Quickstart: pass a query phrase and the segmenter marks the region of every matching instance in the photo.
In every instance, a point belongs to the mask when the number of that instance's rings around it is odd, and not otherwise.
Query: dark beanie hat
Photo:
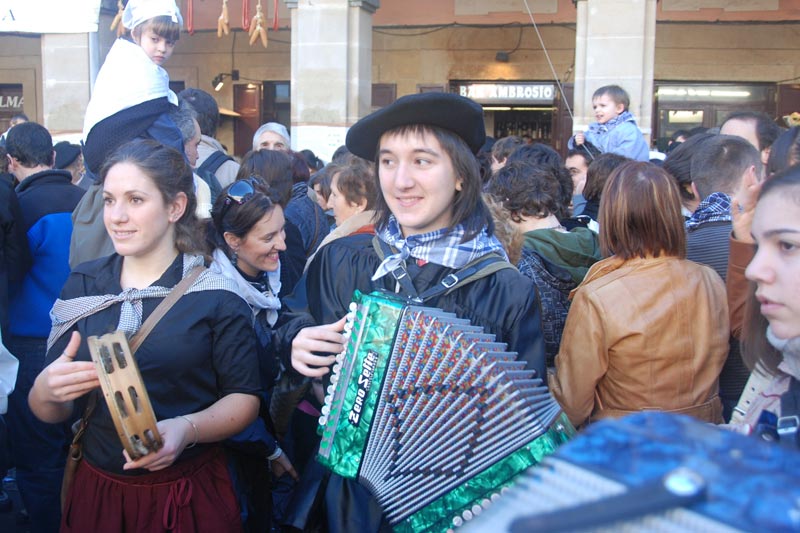
[[[464,140],[473,153],[477,153],[485,142],[485,130],[482,107],[470,99],[451,93],[432,92],[403,96],[388,106],[374,112],[360,120],[349,129],[346,138],[346,147],[354,154],[368,160],[375,160],[380,138],[387,131],[400,126],[417,124],[437,127],[449,130]]]
[[[56,154],[55,159],[55,169],[64,169],[75,161],[77,157],[81,154],[81,150],[80,146],[65,141],[56,143],[53,148]]]

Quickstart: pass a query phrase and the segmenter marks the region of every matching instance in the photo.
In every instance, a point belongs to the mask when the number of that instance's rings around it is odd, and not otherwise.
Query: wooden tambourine
[[[136,362],[132,354],[125,334],[119,330],[102,336],[90,336],[87,341],[89,349],[97,370],[104,396],[122,444],[131,459],[137,459],[151,452],[155,452],[163,446],[163,441],[156,427],[156,419]]]

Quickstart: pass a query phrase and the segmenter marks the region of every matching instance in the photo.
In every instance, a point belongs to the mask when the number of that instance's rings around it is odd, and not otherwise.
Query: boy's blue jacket
[[[68,262],[70,238],[72,229],[71,213],[83,195],[83,189],[71,183],[71,173],[60,170],[46,170],[27,177],[16,188],[23,219],[23,226],[27,236],[32,258],[32,266],[20,284],[10,287],[10,335],[29,337],[48,337],[51,326],[49,312],[60,293],[70,271]]]
[[[629,111],[625,111],[617,117],[604,124],[594,123],[590,124],[589,129],[584,133],[586,141],[592,144],[604,153],[609,152],[618,154],[639,161],[649,161],[649,148],[642,134],[637,125],[634,117]],[[568,145],[570,149],[575,148],[574,137],[569,140]]]

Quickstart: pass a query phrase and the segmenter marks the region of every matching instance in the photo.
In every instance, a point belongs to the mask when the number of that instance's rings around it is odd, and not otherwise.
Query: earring
[[[233,250],[232,252],[232,256],[231,261],[232,265],[237,266],[238,257],[238,253],[237,250]]]

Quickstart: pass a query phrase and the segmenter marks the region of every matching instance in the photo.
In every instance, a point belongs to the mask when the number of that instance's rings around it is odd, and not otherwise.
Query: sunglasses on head
[[[234,182],[228,189],[221,214],[221,218],[224,218],[227,212],[232,204],[242,205],[252,198],[258,191],[259,180],[253,176]]]

